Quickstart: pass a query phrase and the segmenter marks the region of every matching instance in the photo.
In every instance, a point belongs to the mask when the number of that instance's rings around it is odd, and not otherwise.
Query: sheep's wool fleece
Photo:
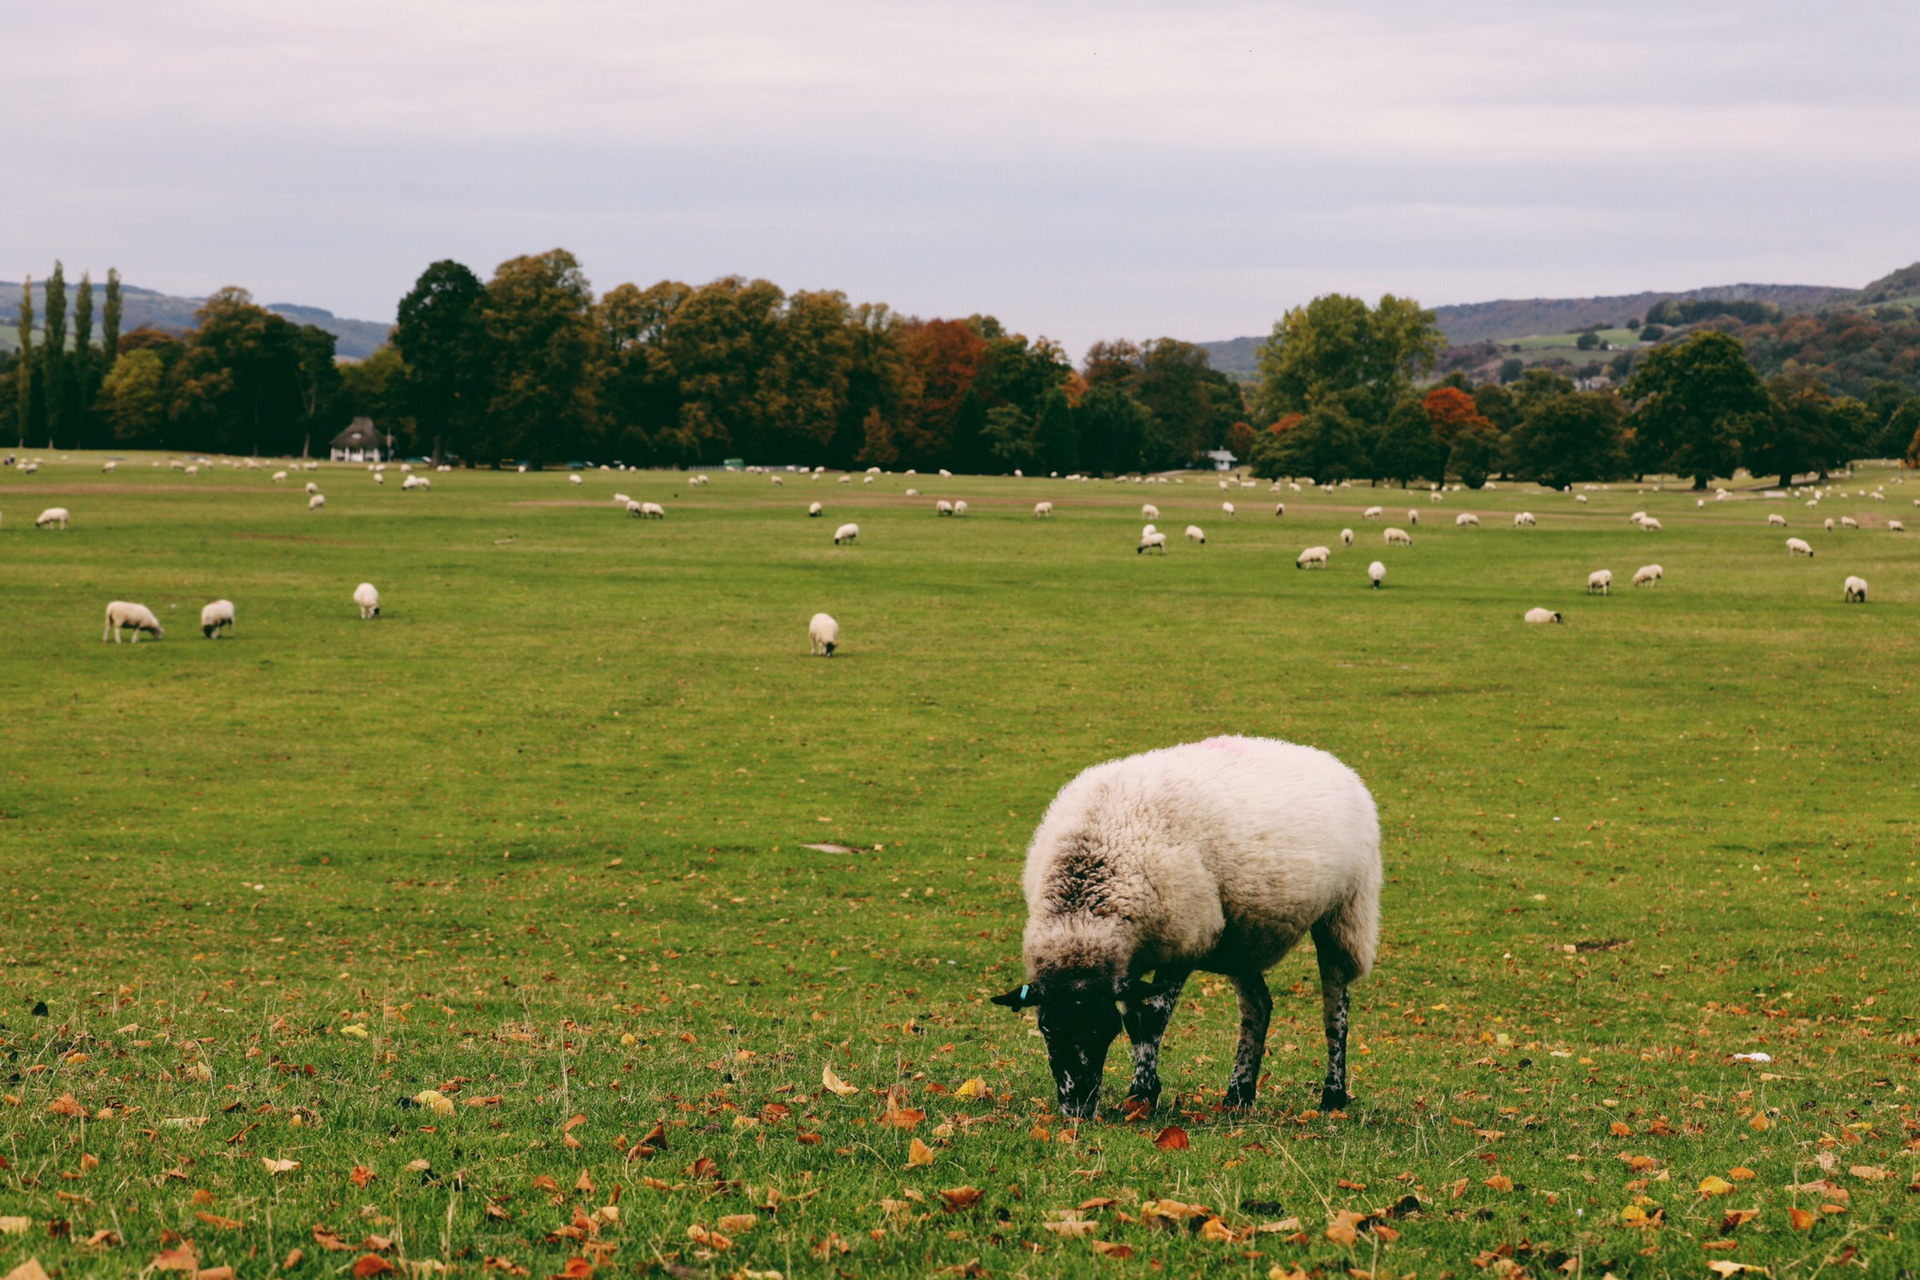
[[[1024,947],[1029,972],[1114,966],[1137,975],[1172,961],[1208,970],[1264,970],[1283,957],[1317,920],[1330,917],[1360,976],[1370,968],[1377,943],[1377,904],[1381,881],[1378,819],[1370,793],[1355,773],[1326,752],[1277,740],[1229,736],[1144,753],[1092,767],[1060,790],[1033,837],[1022,882],[1030,911]]]

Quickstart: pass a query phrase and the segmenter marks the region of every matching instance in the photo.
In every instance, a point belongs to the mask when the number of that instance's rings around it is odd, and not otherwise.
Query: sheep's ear
[[[1021,986],[1008,992],[992,997],[990,1002],[1014,1010],[1019,1010],[1037,1005],[1040,1001],[1040,994],[1038,988],[1031,984],[1022,984]]]
[[[1135,1000],[1146,1000],[1164,993],[1168,988],[1167,984],[1155,981],[1155,975],[1151,972],[1134,980],[1126,990],[1124,998]]]

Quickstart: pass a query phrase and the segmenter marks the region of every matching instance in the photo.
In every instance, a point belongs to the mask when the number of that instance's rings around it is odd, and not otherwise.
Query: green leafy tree
[[[33,282],[29,275],[23,285],[17,323],[19,350],[15,387],[17,424],[20,446],[24,448],[29,438],[38,438],[33,410],[35,373]]]
[[[969,386],[955,414],[948,457],[950,469],[959,474],[991,474],[997,471],[991,450],[986,409],[979,395]]]
[[[1449,473],[1458,475],[1467,488],[1477,490],[1482,488],[1499,464],[1504,448],[1502,437],[1484,418],[1479,423],[1468,426],[1455,435],[1448,457],[1446,468]]]
[[[1307,412],[1338,398],[1347,417],[1381,422],[1392,405],[1435,365],[1446,344],[1432,313],[1413,301],[1386,294],[1372,310],[1359,298],[1329,293],[1287,312],[1258,351],[1260,382],[1254,403],[1261,420],[1273,421],[1292,411]]]
[[[197,312],[198,326],[188,339],[171,374],[168,447],[205,449],[233,453],[297,453],[308,445],[338,387],[340,375],[334,360],[334,335],[312,326],[299,326],[254,304],[246,290],[232,287],[217,290]]]
[[[509,456],[528,458],[535,463],[583,457],[595,437],[597,352],[592,322],[594,295],[574,255],[562,249],[503,261],[487,285],[478,310],[491,370],[490,396],[477,438],[480,453],[491,464]]]
[[[1002,474],[1015,469],[1025,469],[1032,466],[1037,455],[1033,421],[1016,405],[1006,404],[987,410],[984,432],[988,450],[994,460],[990,470]]]
[[[115,362],[102,381],[98,404],[116,442],[127,447],[153,447],[162,443],[169,416],[169,395],[166,364],[159,352],[148,348],[131,352]]]
[[[1564,488],[1578,480],[1609,481],[1629,475],[1624,440],[1624,410],[1616,396],[1605,392],[1566,392],[1542,396],[1528,406],[1525,417],[1512,442],[1514,473],[1553,488]]]
[[[1427,408],[1410,393],[1395,403],[1371,453],[1371,472],[1377,477],[1405,484],[1420,480],[1437,481],[1443,479],[1449,449],[1437,437]]]
[[[68,387],[69,365],[66,349],[67,304],[63,264],[58,259],[45,285],[45,346],[42,353],[42,366],[48,430],[51,438],[57,440],[69,427],[67,408],[69,401]]]
[[[1362,421],[1338,398],[1329,398],[1280,431],[1267,433],[1255,448],[1253,462],[1255,474],[1268,479],[1309,475],[1320,481],[1336,481],[1367,476],[1370,464],[1367,449],[1367,431]]]
[[[447,450],[471,460],[478,446],[479,424],[487,402],[489,362],[481,316],[486,287],[470,269],[451,259],[430,264],[399,304],[396,324],[390,340],[406,365],[406,405],[422,443],[431,446],[436,461]]]
[[[72,355],[72,407],[76,428],[76,439],[82,447],[93,447],[103,443],[95,438],[91,410],[97,387],[93,342],[93,288],[89,272],[84,270],[77,289],[74,312],[74,345]]]
[[[1077,414],[1064,388],[1054,387],[1045,392],[1040,399],[1033,432],[1036,466],[1057,474],[1071,474],[1081,469],[1080,425]]]
[[[1083,397],[1077,413],[1080,420],[1081,468],[1097,474],[1126,474],[1140,471],[1142,467],[1142,450],[1149,422],[1149,414],[1122,386],[1112,381],[1103,381],[1090,387]]]
[[[109,268],[105,287],[103,311],[101,376],[108,371],[117,358],[123,312],[123,304],[121,280],[117,269]]]
[[[1695,489],[1705,488],[1711,477],[1729,475],[1740,462],[1747,440],[1766,422],[1770,409],[1767,392],[1734,337],[1709,329],[1680,342],[1654,348],[1640,364],[1628,386],[1628,394],[1635,402],[1636,466],[1642,471],[1662,471],[1693,477]]]

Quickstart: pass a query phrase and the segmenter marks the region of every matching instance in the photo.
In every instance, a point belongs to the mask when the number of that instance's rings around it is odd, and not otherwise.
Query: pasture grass
[[[245,1276],[368,1274],[974,1275],[1707,1276],[1709,1262],[1804,1277],[1920,1268],[1914,1101],[1920,543],[1886,532],[1920,486],[1864,469],[1816,510],[1749,492],[1702,508],[1682,490],[1409,494],[1358,487],[1330,495],[1216,487],[886,476],[871,485],[719,474],[699,491],[674,474],[448,474],[417,495],[349,466],[323,467],[324,513],[259,470],[201,474],[74,456],[0,474],[0,661],[0,1276],[34,1258],[57,1277],[133,1275],[158,1264]],[[1126,1124],[1119,1050],[1099,1122],[1061,1124],[1033,1024],[984,1002],[1019,981],[1023,844],[1052,794],[1081,768],[1114,756],[1226,732],[1317,744],[1356,767],[1380,803],[1388,879],[1379,967],[1355,990],[1355,1103],[1344,1116],[1314,1113],[1322,1054],[1310,953],[1278,966],[1266,1082],[1251,1113],[1219,1112],[1236,1022],[1230,987],[1197,974],[1167,1039],[1161,1113]],[[169,628],[159,643],[100,644],[110,598],[147,602]],[[1362,506],[1421,511],[1412,549],[1387,549]],[[806,658],[805,621],[822,609],[842,622],[842,657]],[[233,638],[203,642],[196,609],[218,595],[238,604]],[[1144,500],[1175,539],[1165,558],[1133,553]],[[616,513],[615,489],[668,506],[662,523]],[[364,579],[381,587],[383,617],[362,624],[349,594]],[[1331,570],[1296,571],[1297,551],[1332,544]],[[34,513],[69,506],[68,532],[35,532]],[[1840,602],[1846,573],[1870,579],[1870,605]],[[1563,610],[1565,627],[1523,626],[1531,605]],[[936,519],[934,497],[967,497],[968,518]],[[1596,567],[1617,575],[1610,599],[1582,594]],[[1809,536],[1818,558],[1788,559],[1785,533]],[[1658,588],[1625,586],[1636,566],[1658,561]],[[830,545],[843,519],[861,523],[859,546]],[[1829,513],[1869,527],[1826,535]]]

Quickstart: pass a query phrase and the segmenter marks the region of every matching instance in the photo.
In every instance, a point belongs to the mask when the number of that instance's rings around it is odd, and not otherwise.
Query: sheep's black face
[[[1049,981],[1039,985],[1028,985],[994,998],[993,1002],[1014,1009],[1036,1007],[1063,1115],[1090,1120],[1096,1113],[1107,1055],[1123,1024],[1111,982],[1101,977]]]

